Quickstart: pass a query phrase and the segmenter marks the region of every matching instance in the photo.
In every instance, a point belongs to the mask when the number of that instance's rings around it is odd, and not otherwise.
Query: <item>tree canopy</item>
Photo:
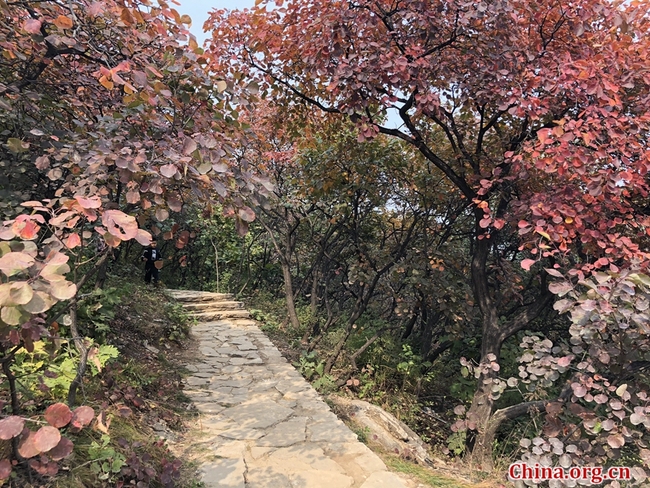
[[[541,403],[532,400],[496,410],[499,389],[497,375],[505,342],[523,332],[549,332],[537,321],[549,311],[557,293],[563,296],[569,283],[588,285],[592,272],[617,274],[647,267],[648,216],[646,208],[649,122],[648,34],[649,20],[646,2],[576,1],[496,2],[368,0],[338,1],[257,2],[256,8],[242,12],[214,11],[206,25],[214,32],[208,51],[212,68],[251,81],[287,120],[298,120],[314,112],[333,118],[347,117],[357,126],[359,143],[383,135],[400,139],[425,159],[422,171],[433,171],[447,182],[445,198],[464,201],[459,213],[472,219],[465,250],[473,301],[480,315],[481,345],[476,371],[477,387],[463,427],[469,429],[468,442],[479,460],[490,450],[495,430],[506,419],[522,415],[550,400],[580,402],[583,397],[562,388]],[[509,265],[515,261],[530,277]],[[398,128],[390,123],[398,117]]]

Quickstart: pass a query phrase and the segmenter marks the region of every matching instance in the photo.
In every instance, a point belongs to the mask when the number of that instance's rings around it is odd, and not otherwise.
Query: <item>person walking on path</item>
[[[162,255],[157,248],[157,243],[155,239],[152,239],[150,244],[144,251],[141,260],[145,262],[145,281],[148,285],[153,280],[154,285],[158,285],[159,281],[159,269],[162,267],[163,259]]]

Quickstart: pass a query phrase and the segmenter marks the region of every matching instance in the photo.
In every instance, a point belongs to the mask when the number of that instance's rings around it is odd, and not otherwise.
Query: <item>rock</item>
[[[386,451],[399,453],[404,456],[414,458],[418,463],[430,466],[433,462],[428,453],[426,445],[411,429],[392,415],[380,408],[367,402],[359,400],[351,400],[331,394],[328,399],[347,412],[351,420],[361,428],[367,428],[370,432],[369,438],[373,441],[379,443]]]

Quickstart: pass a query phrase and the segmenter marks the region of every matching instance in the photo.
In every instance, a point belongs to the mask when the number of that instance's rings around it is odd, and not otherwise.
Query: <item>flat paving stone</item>
[[[292,488],[292,486],[288,476],[276,470],[272,467],[265,467],[263,468],[254,468],[247,471],[245,476],[246,482],[246,488]]]
[[[265,428],[275,424],[287,418],[292,415],[293,411],[274,402],[254,402],[241,404],[236,408],[231,408],[224,411],[224,415],[240,425],[252,428]]]
[[[268,431],[267,435],[260,439],[257,443],[258,446],[262,446],[283,447],[292,445],[300,442],[304,442],[306,438],[306,433],[305,431],[307,419],[306,417],[299,417],[297,418],[293,418],[275,425],[272,429]]]
[[[201,480],[205,485],[206,488],[246,488],[245,483],[244,474],[246,467],[242,458],[227,458],[217,460],[202,466],[201,471],[202,473]]]
[[[233,318],[200,323],[192,328],[198,344],[198,354],[185,368],[193,374],[185,378],[185,394],[194,402],[199,414],[195,427],[199,431],[193,441],[204,460],[201,466],[201,479],[207,488],[408,488],[398,475],[388,472],[384,463],[341,422],[312,387],[281,354],[252,319]],[[209,308],[213,299],[222,314],[231,310],[246,312],[239,303],[225,304],[232,297],[202,292],[173,292],[188,304],[200,303]]]
[[[313,442],[321,442],[325,441],[330,442],[352,442],[358,440],[357,436],[351,431],[341,422],[341,425],[331,422],[323,422],[316,424],[310,424],[308,427],[308,438]]]
[[[406,486],[400,478],[396,474],[389,472],[385,471],[383,472],[376,472],[370,475],[366,481],[362,484],[360,488],[401,488]]]
[[[328,471],[314,470],[310,470],[308,471],[304,471],[292,473],[289,476],[292,488],[331,488],[335,487],[340,488],[348,488],[353,486],[354,480],[353,478],[343,474]]]

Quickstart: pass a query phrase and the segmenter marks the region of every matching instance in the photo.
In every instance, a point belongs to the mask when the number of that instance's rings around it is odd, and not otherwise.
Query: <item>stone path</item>
[[[198,427],[203,435],[193,443],[203,451],[202,479],[207,488],[406,488],[405,482],[395,474],[388,471],[379,457],[357,439],[356,435],[334,414],[307,381],[282,356],[238,302],[233,302],[230,294],[169,290],[171,296],[180,301],[202,321],[192,329],[199,344],[200,354],[187,367],[193,374],[186,379],[185,392],[195,403],[201,414]]]

